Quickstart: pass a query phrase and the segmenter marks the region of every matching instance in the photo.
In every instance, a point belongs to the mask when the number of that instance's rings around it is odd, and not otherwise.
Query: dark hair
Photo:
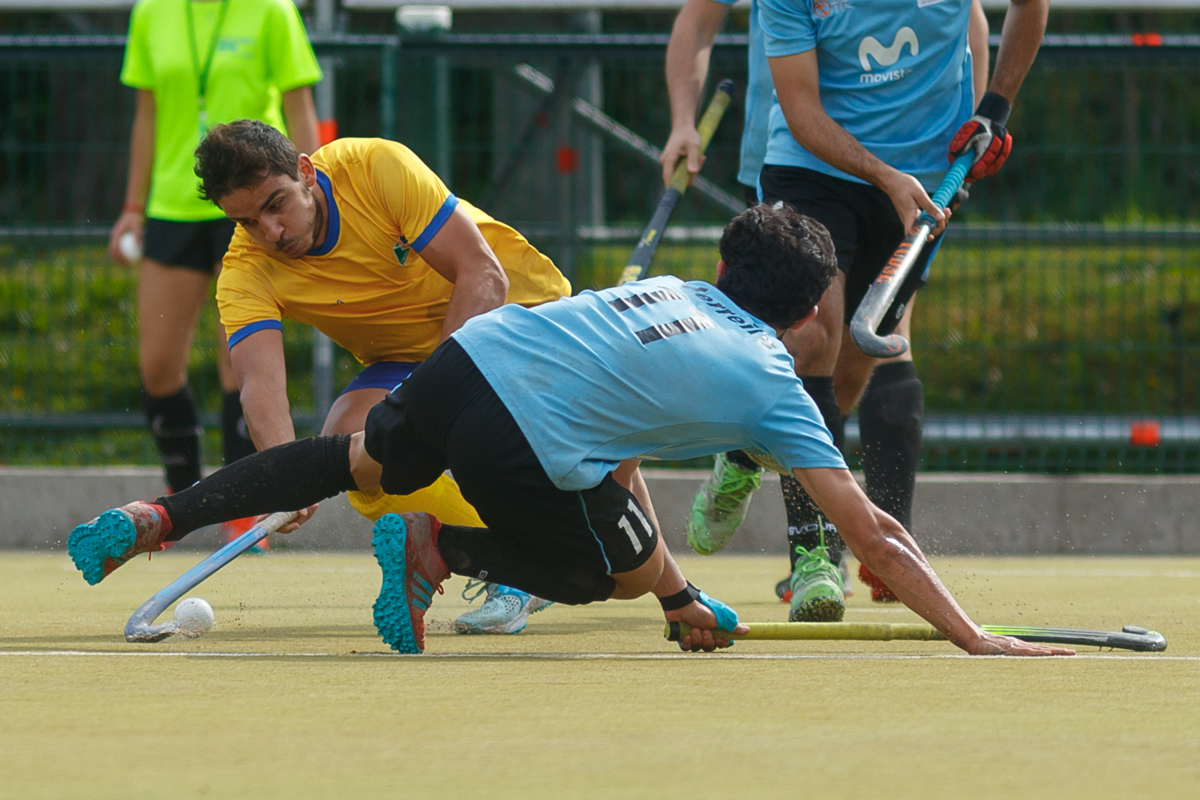
[[[738,305],[777,329],[787,328],[808,314],[832,282],[837,269],[833,242],[823,225],[782,203],[772,205],[757,204],[733,219],[725,228],[719,246],[721,257],[727,268],[715,285]]]
[[[262,122],[244,119],[224,124],[219,124],[210,129],[195,151],[195,173],[200,180],[199,194],[201,198],[220,205],[220,200],[237,190],[253,186],[274,175],[286,175],[296,180],[300,178],[297,160],[299,153],[291,141],[278,130]]]

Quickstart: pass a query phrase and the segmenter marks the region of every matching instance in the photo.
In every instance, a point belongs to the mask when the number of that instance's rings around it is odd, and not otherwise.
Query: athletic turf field
[[[743,642],[722,656],[681,654],[661,638],[661,616],[653,599],[542,611],[518,637],[463,637],[447,632],[450,620],[465,608],[457,577],[434,604],[427,656],[387,657],[369,621],[379,575],[370,555],[275,555],[241,558],[194,593],[213,603],[218,625],[205,639],[133,646],[122,641],[123,622],[136,607],[199,558],[194,554],[164,554],[132,562],[98,587],[87,587],[63,554],[2,553],[0,562],[0,797],[177,798],[563,797],[1056,798],[1196,797],[1200,786],[1200,558],[941,558],[934,563],[967,610],[981,622],[1110,628],[1133,622],[1164,632],[1170,645],[1165,654],[1085,653],[1072,659],[968,658],[945,643]],[[760,557],[692,558],[681,561],[695,583],[735,605],[748,620],[783,620],[786,610],[770,596],[784,559]],[[896,622],[916,618],[903,608],[874,606],[859,592],[846,619]]]

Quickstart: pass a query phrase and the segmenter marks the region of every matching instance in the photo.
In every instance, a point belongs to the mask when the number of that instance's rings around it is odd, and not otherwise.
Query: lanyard
[[[209,73],[219,40],[222,27],[230,0],[221,0],[221,6],[215,27],[210,37],[205,60],[203,67],[199,64],[192,7],[192,0],[184,0],[188,30],[188,39],[192,63],[199,87],[199,108],[201,135],[207,131],[207,119],[205,98]]]

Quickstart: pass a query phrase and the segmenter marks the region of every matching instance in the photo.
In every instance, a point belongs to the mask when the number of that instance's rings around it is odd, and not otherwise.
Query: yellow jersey
[[[459,206],[475,221],[505,271],[510,284],[505,302],[531,306],[570,295],[571,285],[551,261],[532,246],[520,233],[454,196],[441,181],[415,154],[399,143],[381,139],[339,139],[319,149],[312,157],[328,209],[327,232],[323,243],[298,259],[260,248],[239,225],[224,260],[216,291],[220,314],[231,347],[260,329],[281,329],[282,317],[315,326],[366,366],[379,361],[419,362],[425,360],[437,346],[453,285],[421,259],[420,252]]]

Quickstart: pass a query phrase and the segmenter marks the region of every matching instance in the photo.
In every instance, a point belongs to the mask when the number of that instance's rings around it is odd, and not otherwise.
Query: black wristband
[[[977,107],[975,114],[989,119],[1002,126],[1006,125],[1012,110],[1012,105],[1007,99],[1000,95],[992,92],[986,92]]]
[[[683,608],[699,599],[700,591],[694,586],[689,581],[684,589],[670,596],[658,598],[663,611],[671,611]]]

